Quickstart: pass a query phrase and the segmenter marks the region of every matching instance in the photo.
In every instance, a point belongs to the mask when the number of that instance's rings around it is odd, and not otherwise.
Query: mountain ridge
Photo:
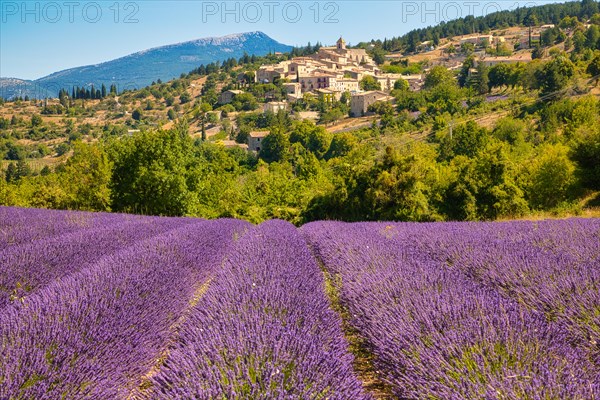
[[[203,64],[241,57],[245,54],[261,56],[273,52],[284,52],[292,50],[292,46],[282,44],[260,31],[247,32],[201,38],[147,49],[100,63],[81,66],[54,72],[46,76],[34,80],[0,77],[0,96],[8,99],[17,96],[40,98],[57,95],[60,89],[69,89],[74,86],[99,87],[103,84],[107,86],[115,84],[120,92],[125,89],[139,89],[159,79],[166,81],[177,77]]]

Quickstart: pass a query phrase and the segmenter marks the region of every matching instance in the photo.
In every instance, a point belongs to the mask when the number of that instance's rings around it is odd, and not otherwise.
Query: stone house
[[[268,131],[253,131],[249,133],[248,138],[248,149],[249,151],[258,153],[261,150],[262,142],[266,136],[267,136],[271,133]]]
[[[287,102],[267,102],[269,103],[265,103],[263,108],[264,112],[271,112],[276,113],[281,110],[285,111],[287,108]]]
[[[227,90],[218,95],[218,103],[223,105],[231,103],[235,97],[236,96],[244,92],[240,90]]]
[[[379,101],[389,101],[393,100],[393,97],[384,92],[380,91],[368,91],[364,92],[354,93],[351,95],[350,108],[350,112],[353,117],[357,117],[364,116],[368,111],[369,106]]]

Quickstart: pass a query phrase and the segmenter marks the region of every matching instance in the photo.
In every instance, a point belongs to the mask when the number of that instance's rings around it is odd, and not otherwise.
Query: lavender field
[[[316,222],[297,228],[284,221],[269,221],[257,226],[233,219],[210,220],[0,208],[0,399],[477,399],[600,399],[600,220],[584,219],[526,222],[466,223],[366,223]]]

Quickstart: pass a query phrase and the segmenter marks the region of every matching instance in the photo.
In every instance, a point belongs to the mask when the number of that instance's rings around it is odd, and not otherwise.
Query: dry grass
[[[393,399],[391,387],[381,380],[379,372],[375,368],[374,363],[375,357],[371,351],[369,344],[351,324],[351,317],[349,312],[346,307],[342,304],[340,291],[342,286],[341,277],[330,275],[322,261],[309,245],[309,247],[314,257],[317,261],[324,277],[324,290],[329,299],[332,309],[340,315],[342,322],[342,327],[344,334],[349,346],[348,350],[354,355],[354,362],[353,366],[358,378],[362,383],[364,390],[372,395],[376,399]]]

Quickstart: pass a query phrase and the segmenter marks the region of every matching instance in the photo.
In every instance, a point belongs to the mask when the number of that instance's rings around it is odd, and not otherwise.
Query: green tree
[[[479,94],[485,94],[490,91],[489,80],[489,68],[482,63],[479,63],[477,67],[477,80],[475,88]]]
[[[464,61],[460,71],[457,79],[459,86],[463,87],[467,85],[467,82],[470,76],[470,72],[473,67],[474,69],[475,63],[475,59],[473,56],[469,56]]]
[[[473,158],[459,156],[453,159],[450,164],[451,173],[449,175],[452,179],[448,185],[443,196],[442,208],[451,220],[467,220],[496,219],[502,217],[508,217],[512,218],[523,215],[529,211],[522,189],[517,185],[515,180],[516,172],[506,150],[505,146],[499,143],[491,142]]]
[[[359,83],[360,88],[363,90],[368,91],[377,90],[381,90],[381,86],[379,82],[373,77],[369,75],[367,75],[363,77]]]
[[[306,144],[306,148],[315,155],[318,159],[322,159],[329,149],[332,139],[332,135],[328,132],[322,127],[317,127],[309,132]]]
[[[201,128],[201,135],[202,141],[206,141],[207,137],[206,136],[206,125],[209,121],[209,114],[212,110],[212,106],[208,103],[202,102],[199,106],[194,109],[194,117],[198,122]]]
[[[462,155],[472,158],[486,146],[488,141],[488,134],[486,129],[479,127],[475,121],[470,121],[465,124],[452,127],[452,135],[449,129],[447,134],[443,137],[440,143],[439,154],[441,160],[449,160],[457,156]]]
[[[259,154],[260,158],[267,162],[275,162],[287,160],[289,154],[290,142],[287,135],[277,130],[272,132],[263,139],[262,146]]]
[[[344,117],[344,114],[339,108],[335,107],[320,113],[320,122],[324,124],[327,124],[334,123],[338,121]]]
[[[183,92],[180,96],[180,103],[183,104],[187,103],[191,101],[191,95],[188,93],[190,92]]]
[[[542,209],[549,209],[555,207],[567,199],[572,191],[572,187],[575,182],[575,166],[568,156],[569,147],[559,144],[546,144],[539,149],[539,155],[532,160],[528,165],[528,169],[530,182],[527,191],[530,203],[532,207]]]
[[[562,55],[561,55],[546,63],[542,69],[535,74],[541,88],[541,95],[543,96],[560,91],[566,87],[573,76],[575,72],[575,68],[573,64],[569,59]]]
[[[24,159],[21,159],[17,161],[16,166],[16,176],[17,180],[28,176],[32,174],[32,171],[29,165]]]
[[[571,155],[572,159],[576,162],[578,169],[577,173],[581,182],[584,187],[596,190],[600,190],[600,130],[596,124],[595,129],[588,129],[578,137],[576,138]]]
[[[132,118],[137,121],[140,121],[143,117],[143,116],[142,112],[140,108],[136,108],[132,113]]]
[[[588,65],[586,72],[590,74],[593,77],[597,84],[600,79],[600,54],[597,54]]]
[[[252,111],[258,109],[259,105],[256,99],[252,93],[245,92],[235,96],[231,104],[234,106],[237,111]]]
[[[524,24],[529,28],[528,31],[528,47],[531,48],[532,46],[532,27],[536,27],[539,23],[537,15],[536,15],[534,10],[530,9],[531,10],[528,10],[527,14],[524,20]]]
[[[192,153],[192,144],[187,132],[188,128],[185,123],[180,123],[175,129],[168,131],[142,131],[131,136],[111,141],[108,151],[109,159],[114,164],[110,185],[112,210],[117,211],[171,216],[184,215],[194,211],[194,196],[190,188],[194,181],[192,165],[190,157]]]
[[[409,85],[407,80],[403,79],[397,79],[394,84],[394,90],[398,90],[403,92],[409,90]]]
[[[19,179],[16,166],[14,162],[10,162],[12,163],[9,163],[5,172],[5,178],[6,182],[11,183],[17,182]]]
[[[454,81],[454,77],[451,71],[446,68],[442,66],[434,66],[429,72],[426,76],[424,83],[424,89],[431,89],[440,85],[446,83]]]
[[[577,31],[573,34],[572,39],[575,53],[579,53],[578,54],[582,53],[586,46],[585,47],[586,42],[586,38],[585,34],[580,31]]]
[[[526,128],[525,123],[521,120],[510,117],[507,117],[500,119],[494,128],[493,134],[496,138],[500,140],[508,143],[514,146],[518,146],[525,142],[525,138],[524,134]]]
[[[373,181],[366,190],[365,199],[368,207],[373,210],[374,218],[380,220],[425,221],[441,220],[433,201],[438,183],[438,177],[435,160],[435,153],[429,146],[417,144],[404,153],[388,147],[381,163],[376,166],[372,172],[373,176]]]
[[[461,111],[462,107],[461,101],[463,97],[460,90],[457,85],[455,79],[448,82],[440,84],[425,92],[426,102],[423,104],[427,106],[427,112],[430,116],[434,116],[446,113],[453,115]],[[418,96],[412,100],[419,100]],[[415,95],[419,96],[420,93]]]
[[[64,143],[60,143],[55,149],[58,156],[62,156],[66,154],[70,151],[71,147],[67,142],[62,142]]]
[[[334,135],[331,142],[329,149],[325,155],[325,159],[330,160],[328,159],[343,157],[350,153],[357,143],[357,139],[349,133],[340,133]]]
[[[31,118],[31,125],[32,127],[36,127],[41,125],[43,124],[43,120],[41,116],[38,114],[33,114]]]
[[[68,193],[68,202],[67,207],[71,209],[94,211],[110,211],[110,184],[112,173],[112,165],[104,149],[101,146],[78,143],[74,147],[74,152],[60,173],[60,178],[65,188],[65,192]]]
[[[600,27],[596,26],[597,25],[593,25],[588,28],[588,29],[585,34],[585,47],[589,48],[590,49],[595,50],[600,48]]]
[[[500,63],[490,68],[488,75],[490,87],[494,88],[495,87],[509,86],[510,82],[511,74],[512,73],[510,65],[504,63]]]

